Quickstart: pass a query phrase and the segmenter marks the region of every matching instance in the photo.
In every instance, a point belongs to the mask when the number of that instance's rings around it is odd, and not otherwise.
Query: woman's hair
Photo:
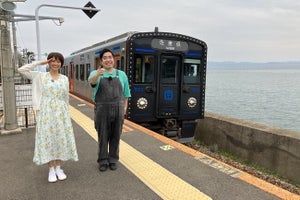
[[[62,67],[64,63],[64,58],[62,54],[58,52],[52,52],[47,56],[47,60],[52,59],[50,58],[54,58],[60,60],[61,64]]]
[[[104,54],[108,52],[110,52],[114,58],[114,55],[112,51],[108,49],[103,49],[100,55],[100,59],[102,59]]]

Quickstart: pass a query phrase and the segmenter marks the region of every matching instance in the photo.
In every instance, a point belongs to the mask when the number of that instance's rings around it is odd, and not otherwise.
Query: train
[[[70,84],[69,86],[70,92],[90,102],[92,95],[92,90],[88,82],[88,78],[91,71],[97,69],[99,65],[99,56],[104,47],[112,50],[115,56],[115,68],[122,70],[127,74],[132,97],[128,101],[128,107],[126,115],[127,119],[163,135],[183,143],[191,142],[193,139],[197,121],[204,118],[205,104],[206,67],[207,63],[207,45],[204,41],[183,34],[168,32],[160,32],[156,26],[153,32],[140,32],[134,31],[125,33],[81,49],[75,51],[65,58],[65,62],[61,69],[61,73],[69,77]]]

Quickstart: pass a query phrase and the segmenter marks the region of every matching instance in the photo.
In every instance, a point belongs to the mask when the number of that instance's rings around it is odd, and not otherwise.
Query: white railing
[[[17,112],[16,114],[19,127],[24,127],[35,126],[36,122],[36,118],[35,113],[32,107],[32,97],[31,84],[22,84],[18,85],[15,85],[16,103]],[[2,129],[3,125],[3,114],[3,106],[4,108],[3,102],[3,98],[2,85],[0,85],[0,126]]]

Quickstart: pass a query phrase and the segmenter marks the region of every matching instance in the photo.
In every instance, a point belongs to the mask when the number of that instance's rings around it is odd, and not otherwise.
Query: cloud
[[[254,61],[258,62],[275,61],[300,60],[298,54],[300,50],[300,2],[292,0],[254,0],[250,1],[238,0],[193,0],[189,1],[181,0],[159,0],[147,1],[131,0],[126,1],[118,0],[105,2],[91,1],[95,6],[102,10],[90,20],[82,11],[78,10],[52,8],[42,7],[38,15],[64,17],[65,21],[61,26],[56,26],[52,21],[46,20],[40,22],[41,47],[43,52],[54,51],[60,51],[66,55],[74,51],[117,35],[130,31],[153,31],[156,26],[162,31],[168,31],[188,35],[205,41],[208,45],[208,59],[212,61]],[[35,22],[19,22],[17,26],[18,44],[19,48],[26,48],[36,51]],[[48,0],[35,1],[28,0],[24,3],[18,3],[16,13],[30,14],[34,15],[35,9],[42,4],[51,4],[83,7],[88,1],[78,0],[70,1]]]

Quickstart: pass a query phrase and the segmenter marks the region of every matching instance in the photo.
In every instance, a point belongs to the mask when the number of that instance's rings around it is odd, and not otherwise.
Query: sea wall
[[[228,117],[213,113],[207,112],[206,111],[204,120],[198,120],[195,135],[195,139],[203,142],[204,144],[232,154],[244,160],[258,165],[292,181],[293,183],[300,184],[300,133],[286,130],[238,119]]]

